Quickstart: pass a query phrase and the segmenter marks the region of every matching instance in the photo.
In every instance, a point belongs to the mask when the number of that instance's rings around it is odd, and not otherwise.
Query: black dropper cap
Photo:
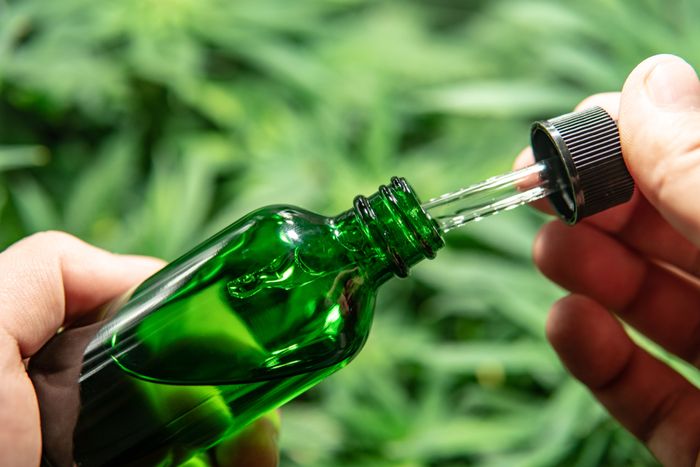
[[[567,114],[544,121],[535,122],[531,129],[531,143],[536,161],[548,160],[551,165],[551,172],[560,189],[548,198],[558,215],[569,224],[574,224],[584,218],[627,201],[631,198],[634,188],[634,182],[625,165],[622,155],[618,129],[614,120],[601,107],[594,107],[583,111]]]

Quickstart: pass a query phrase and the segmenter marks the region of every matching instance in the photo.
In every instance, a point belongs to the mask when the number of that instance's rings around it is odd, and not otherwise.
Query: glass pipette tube
[[[527,204],[546,197],[560,189],[557,183],[550,179],[550,166],[548,161],[544,160],[524,168],[487,179],[481,182],[454,192],[445,194],[430,200],[422,204],[423,209],[438,223],[442,231],[446,232],[472,221],[476,222],[486,217]]]

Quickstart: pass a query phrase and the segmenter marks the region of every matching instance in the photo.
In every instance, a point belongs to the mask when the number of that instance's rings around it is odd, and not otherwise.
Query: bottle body
[[[37,388],[41,411],[45,459],[49,465],[175,465],[229,436],[265,412],[286,402],[348,363],[364,344],[370,328],[376,288],[395,273],[396,259],[412,265],[419,255],[406,248],[423,249],[418,239],[388,250],[386,234],[407,228],[405,212],[402,221],[394,208],[393,225],[377,224],[376,214],[385,206],[397,208],[395,201],[379,195],[336,218],[327,218],[302,210],[282,206],[266,208],[253,212],[148,279],[123,302],[108,308],[95,322],[60,332],[30,364],[30,374]],[[424,227],[431,227],[436,247],[442,246],[441,238],[423,212]],[[405,198],[420,209],[417,199],[411,193]]]
[[[80,406],[73,437],[75,461],[80,465],[124,465],[140,458],[148,465],[170,460],[173,464],[233,433],[252,419],[290,399],[346,364],[362,345],[368,335],[375,292],[354,255],[359,244],[345,238],[327,218],[291,208],[273,207],[254,212],[143,283],[88,342],[79,375]],[[75,340],[72,329],[59,334],[43,353]]]

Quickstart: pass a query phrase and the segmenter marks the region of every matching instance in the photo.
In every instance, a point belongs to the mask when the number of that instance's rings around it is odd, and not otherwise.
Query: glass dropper
[[[540,161],[528,167],[490,178],[481,182],[452,193],[448,193],[432,199],[422,204],[423,209],[437,222],[443,232],[447,232],[471,221],[477,222],[488,216],[545,198],[559,189],[557,185],[553,183],[549,173],[550,165],[549,161]]]
[[[574,224],[584,218],[624,202],[632,197],[634,182],[626,167],[622,156],[618,130],[615,122],[602,108],[594,107],[583,111],[567,114],[548,120],[535,122],[531,129],[531,145],[536,162],[528,167],[491,178],[463,189],[434,198],[422,204],[422,208],[436,221],[444,233],[472,221],[479,221],[485,217],[545,198],[549,200],[555,212],[567,223]]]

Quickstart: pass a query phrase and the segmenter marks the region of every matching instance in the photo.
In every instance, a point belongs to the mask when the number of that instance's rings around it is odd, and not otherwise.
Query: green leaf
[[[12,198],[26,231],[30,233],[54,229],[59,229],[62,227],[59,216],[54,201],[44,187],[42,187],[33,177],[24,177],[10,181],[10,191]]]
[[[120,134],[113,140],[106,143],[104,148],[96,154],[93,161],[82,172],[72,185],[72,189],[65,201],[65,224],[70,231],[78,235],[85,235],[89,233],[96,223],[118,216],[118,209],[123,203],[124,198],[133,186],[134,164],[137,155],[132,143],[133,135],[127,134]]]
[[[413,357],[430,368],[452,373],[475,373],[481,370],[497,371],[505,373],[528,374],[544,373],[555,374],[560,373],[560,366],[552,351],[545,346],[538,342],[519,342],[505,343],[483,342],[467,342],[469,343],[441,344],[435,344],[428,352],[427,348]]]
[[[441,423],[428,426],[406,439],[399,442],[391,443],[388,447],[388,454],[393,457],[413,458],[428,461],[432,459],[471,455],[478,453],[490,453],[509,449],[523,442],[528,436],[528,430],[532,425],[531,421],[522,417],[504,417],[480,418],[482,417],[460,418],[446,420]]]
[[[0,185],[0,219],[2,219],[3,209],[4,209],[7,202],[7,195],[6,191],[4,187]]]
[[[529,117],[539,115],[553,115],[565,112],[583,97],[576,90],[559,85],[546,85],[536,82],[508,81],[499,81],[492,80],[484,82],[472,82],[447,86],[441,88],[423,92],[417,97],[416,108],[426,112],[445,112],[468,116],[508,118]]]
[[[303,404],[285,408],[283,415],[284,420],[281,426],[280,444],[285,454],[300,465],[319,465],[320,460],[328,462],[341,447],[341,425],[332,417],[315,407]]]
[[[35,145],[17,145],[15,146],[0,146],[0,172],[14,169],[41,166],[48,163],[49,155],[46,147]]]

